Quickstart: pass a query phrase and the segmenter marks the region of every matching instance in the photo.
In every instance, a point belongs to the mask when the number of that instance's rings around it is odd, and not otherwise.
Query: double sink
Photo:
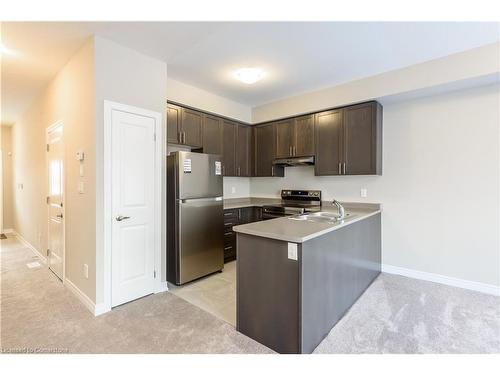
[[[341,217],[337,214],[330,212],[321,211],[319,212],[309,213],[287,217],[291,220],[306,221],[324,223],[328,223],[333,224],[344,221],[344,220],[353,218],[354,216],[347,212],[344,217]]]

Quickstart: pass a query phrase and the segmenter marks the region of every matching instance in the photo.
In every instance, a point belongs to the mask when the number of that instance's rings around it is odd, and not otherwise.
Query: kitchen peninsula
[[[237,330],[280,353],[311,353],[378,275],[381,267],[381,212],[379,204],[344,204],[347,215],[340,220],[330,203],[325,203],[319,212],[280,218],[236,226],[232,229],[237,233]]]

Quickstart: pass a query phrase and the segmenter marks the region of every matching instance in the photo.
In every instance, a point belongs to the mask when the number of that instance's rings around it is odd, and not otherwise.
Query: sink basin
[[[343,219],[339,218],[338,214],[330,212],[325,212],[321,211],[317,212],[305,214],[290,217],[288,218],[292,220],[307,221],[313,222],[334,223],[347,219],[352,218],[352,217],[348,212]]]

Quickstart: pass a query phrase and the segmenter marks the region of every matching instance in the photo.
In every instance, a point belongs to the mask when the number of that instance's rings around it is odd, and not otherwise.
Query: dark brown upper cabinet
[[[201,112],[174,105],[169,103],[167,106],[167,142],[184,145],[196,148],[202,148],[202,131],[203,115]]]
[[[283,158],[297,156],[313,156],[315,151],[314,124],[314,115],[308,115],[277,122],[275,124],[276,130],[275,134],[276,152],[276,158]]]
[[[180,143],[181,119],[182,108],[178,106],[171,104],[167,104],[167,142],[177,144],[175,143]]]
[[[292,146],[294,147],[293,152],[294,156],[311,156],[315,155],[315,140],[314,133],[315,135],[314,115],[306,115],[294,119],[294,123],[293,138],[294,142]]]
[[[382,106],[376,102],[369,102],[344,108],[344,124],[343,122],[344,134],[343,162],[342,169],[344,175],[382,175]]]
[[[376,102],[370,102],[334,110],[322,112],[315,115],[315,128],[316,150],[315,175],[382,175],[382,106]]]
[[[203,152],[206,153],[223,155],[223,120],[219,117],[211,115],[204,115],[203,122]]]
[[[254,176],[259,177],[284,177],[284,168],[282,167],[273,166],[273,161],[275,158],[275,124],[268,124],[261,126],[255,126],[254,131]]]
[[[223,123],[223,166],[223,176],[236,176],[236,151],[237,129],[237,124],[230,121],[224,120]]]
[[[275,131],[275,147],[276,151],[275,158],[283,158],[293,156],[293,118],[288,120],[280,121],[274,123]]]
[[[251,165],[252,133],[252,129],[251,127],[238,124],[237,126],[236,159],[236,176],[248,177],[252,175]]]
[[[182,113],[182,144],[193,147],[202,147],[202,132],[203,114],[200,112],[194,110],[183,108]]]
[[[342,145],[343,139],[342,116],[343,114],[342,109],[320,112],[315,115],[315,148],[316,152],[315,159],[315,175],[338,175],[342,174]]]

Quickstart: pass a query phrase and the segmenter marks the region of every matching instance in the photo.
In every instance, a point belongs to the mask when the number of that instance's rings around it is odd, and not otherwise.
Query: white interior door
[[[148,116],[112,109],[112,127],[111,131],[112,159],[111,163],[112,175],[111,191],[112,195],[112,249],[111,254],[112,272],[111,305],[116,306],[154,292],[155,270],[155,164],[155,119]]]
[[[50,127],[47,133],[48,177],[48,267],[58,278],[63,279],[64,259],[64,162],[63,123]]]

